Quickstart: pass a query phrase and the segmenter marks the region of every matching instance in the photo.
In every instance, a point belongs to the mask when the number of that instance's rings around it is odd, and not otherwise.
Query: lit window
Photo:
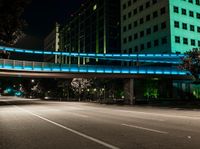
[[[97,8],[97,5],[94,5],[93,8],[94,12]]]

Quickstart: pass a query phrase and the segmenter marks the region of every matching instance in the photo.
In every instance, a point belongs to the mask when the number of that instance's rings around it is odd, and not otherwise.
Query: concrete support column
[[[135,100],[134,85],[134,79],[128,79],[130,80],[125,80],[124,86],[125,98],[126,99],[128,99],[130,104],[133,105],[135,104]]]

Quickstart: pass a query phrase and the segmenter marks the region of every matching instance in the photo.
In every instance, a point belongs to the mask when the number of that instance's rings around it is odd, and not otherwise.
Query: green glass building
[[[183,53],[194,48],[200,47],[200,0],[121,0],[121,34],[122,52],[125,53]]]

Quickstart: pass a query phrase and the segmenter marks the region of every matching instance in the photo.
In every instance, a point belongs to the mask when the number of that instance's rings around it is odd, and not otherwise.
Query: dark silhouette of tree
[[[24,9],[30,2],[30,0],[0,0],[0,43],[2,43],[6,45],[11,45],[15,44],[18,40],[24,36],[23,32],[23,28],[27,25],[25,20],[21,18],[22,15],[24,11]]]
[[[198,83],[200,80],[199,75],[200,77],[200,47],[199,49],[197,48],[194,49],[186,53],[187,56],[183,59],[183,65],[182,63],[181,68],[186,70],[190,71],[195,78]]]

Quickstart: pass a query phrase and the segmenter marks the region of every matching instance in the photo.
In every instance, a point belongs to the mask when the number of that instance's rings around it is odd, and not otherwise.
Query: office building
[[[183,53],[194,48],[200,47],[200,0],[121,0],[121,34],[122,52],[125,53]]]
[[[47,37],[45,38],[44,43],[44,50],[49,51],[58,51],[59,49],[59,28],[60,26],[57,22],[55,26],[55,27]],[[58,56],[50,55],[44,55],[44,61],[47,62],[58,63]]]
[[[87,53],[118,53],[121,51],[120,46],[120,0],[89,0],[82,4],[79,10],[72,14],[70,19],[63,25],[60,31],[60,51],[70,52]],[[96,59],[92,60],[87,59],[83,58],[73,58],[60,56],[59,61],[60,63],[71,64],[79,64],[100,63],[104,63],[101,61]]]

